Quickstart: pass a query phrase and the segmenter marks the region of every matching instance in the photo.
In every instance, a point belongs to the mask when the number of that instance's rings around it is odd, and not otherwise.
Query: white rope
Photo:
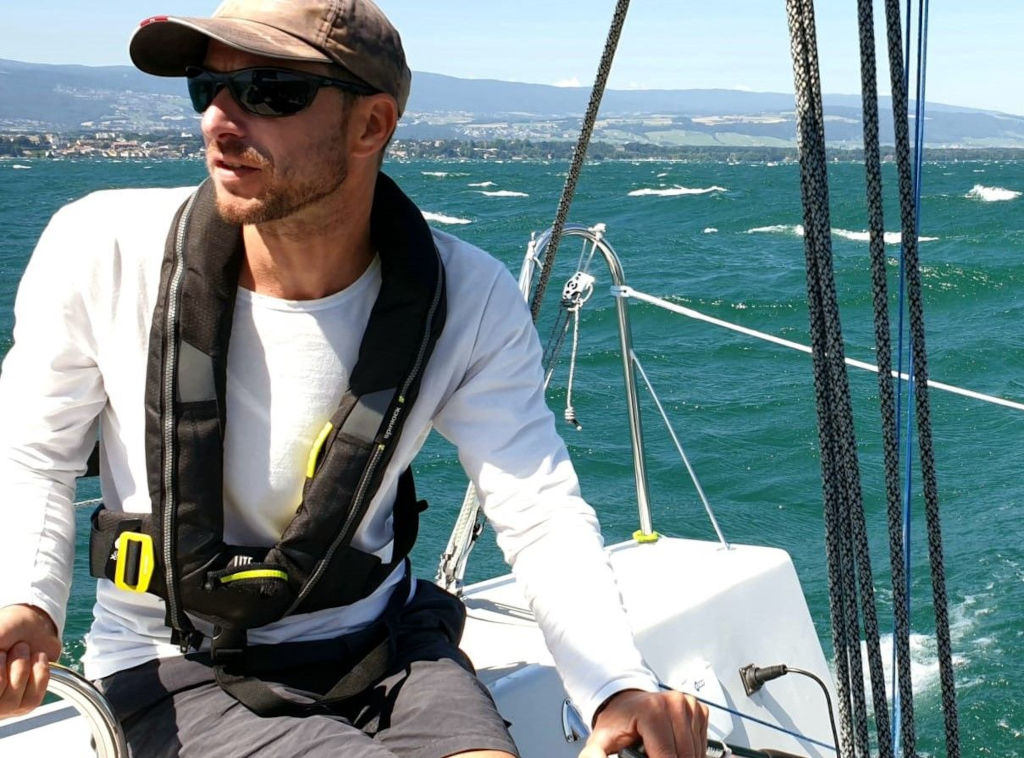
[[[672,312],[715,325],[785,347],[810,354],[811,347],[719,319],[694,310],[636,290],[628,286],[610,288],[613,296],[631,298],[648,303]],[[982,393],[929,379],[928,386],[940,390],[989,403],[1003,406],[1024,412],[1024,403]],[[846,357],[845,362],[849,366],[875,372],[879,371],[876,365]],[[905,381],[909,379],[908,374],[892,371],[892,376]]]
[[[434,582],[447,591],[461,595],[462,585],[462,571],[470,551],[482,528],[480,517],[479,498],[474,484],[470,482],[467,486],[462,505],[448,543],[441,556]]]
[[[569,309],[572,314],[573,322],[573,339],[566,393],[566,406],[564,412],[564,419],[578,431],[582,431],[582,426],[579,422],[572,404],[572,397],[579,343],[580,309],[582,303],[578,303]]]

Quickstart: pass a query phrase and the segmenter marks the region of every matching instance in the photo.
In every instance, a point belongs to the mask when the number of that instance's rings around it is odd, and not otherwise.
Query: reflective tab
[[[201,351],[197,348],[182,340],[178,358],[178,394],[180,402],[187,403],[214,400],[215,396],[214,371],[212,358]]]
[[[396,392],[395,388],[378,391],[361,396],[341,427],[340,432],[350,435],[368,444],[374,440],[381,425],[384,416]]]
[[[121,589],[134,592],[147,592],[155,566],[155,557],[152,537],[147,534],[127,531],[120,534],[116,541],[115,585]]]
[[[328,436],[334,428],[332,423],[329,420],[320,431],[311,449],[307,460],[306,477],[311,479],[315,472],[323,446]]]
[[[277,579],[287,581],[288,577],[287,573],[282,570],[268,569],[249,569],[220,577],[218,581],[222,584],[225,584],[241,580],[266,579]]]

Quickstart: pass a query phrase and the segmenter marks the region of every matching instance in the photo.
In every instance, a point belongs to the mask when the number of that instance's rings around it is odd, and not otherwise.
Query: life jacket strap
[[[93,577],[109,579],[126,591],[151,593],[166,600],[166,582],[161,561],[157,560],[155,542],[158,534],[151,514],[113,512],[100,505],[91,515],[90,544],[90,572]],[[332,573],[325,585],[336,587],[336,597],[351,602],[370,595],[406,560],[417,538],[420,514],[428,505],[417,497],[411,469],[405,469],[399,477],[393,511],[394,536],[391,562],[385,563],[375,556],[347,545],[339,551],[332,566]],[[280,581],[277,576],[262,576],[283,573],[275,567],[249,563],[241,564],[235,561],[227,569],[207,571],[206,583],[225,587],[246,583],[253,587],[261,583]],[[244,626],[233,625],[225,618],[213,619],[215,626],[227,635],[221,646],[224,652],[234,648],[245,650]],[[198,649],[201,636],[191,624],[180,629],[167,621],[173,632],[171,642],[185,649]],[[253,549],[224,547],[243,556]],[[242,633],[240,644],[231,630],[236,629]]]
[[[165,583],[162,570],[156,557],[153,539],[155,534],[151,516],[147,514],[112,513],[101,504],[91,514],[90,545],[90,572],[93,577],[110,579],[121,589],[128,591],[158,594]]]
[[[394,589],[382,616],[369,627],[353,636],[359,639],[353,660],[347,671],[322,695],[310,694],[308,700],[298,701],[281,695],[264,681],[249,672],[252,667],[247,655],[245,630],[217,628],[212,642],[211,658],[216,681],[223,690],[261,717],[289,716],[302,717],[324,713],[365,691],[385,676],[395,655],[395,629],[411,590],[411,566],[406,558],[404,577]]]

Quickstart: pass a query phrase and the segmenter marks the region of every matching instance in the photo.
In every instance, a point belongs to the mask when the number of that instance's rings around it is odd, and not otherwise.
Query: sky
[[[548,84],[591,86],[615,6],[615,0],[377,0],[401,33],[411,69],[455,76]],[[793,92],[785,0],[632,0],[609,83],[610,88],[720,88],[778,92]],[[948,0],[932,4],[929,19],[926,101],[1024,115],[1024,2],[1020,0]],[[92,4],[76,0],[5,0],[0,23],[0,58],[32,62],[95,65],[128,64],[127,40],[140,19],[156,14],[209,16],[216,3],[205,0],[101,0]],[[854,94],[860,89],[856,0],[819,0],[816,14],[824,92]],[[884,41],[884,13],[880,0],[875,0],[876,37]],[[879,78],[888,94],[887,58],[879,57]]]

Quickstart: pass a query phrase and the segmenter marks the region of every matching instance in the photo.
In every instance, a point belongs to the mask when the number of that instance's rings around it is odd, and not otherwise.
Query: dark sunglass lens
[[[203,113],[210,105],[220,87],[211,74],[200,71],[194,75],[190,73],[187,80],[187,86],[193,107],[198,113]]]
[[[238,76],[232,82],[237,88],[234,92],[239,102],[250,112],[264,116],[288,116],[299,112],[310,105],[317,90],[316,82],[297,73],[271,70],[252,70],[244,80]]]

